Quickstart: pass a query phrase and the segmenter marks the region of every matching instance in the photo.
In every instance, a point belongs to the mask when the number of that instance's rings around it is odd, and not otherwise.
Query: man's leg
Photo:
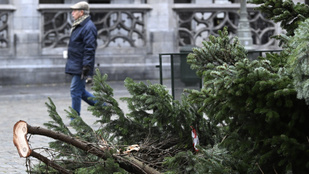
[[[93,105],[97,102],[92,98],[95,96],[84,89],[83,96],[82,94],[82,99],[87,103],[92,106],[95,106]],[[91,99],[88,98],[91,97]]]
[[[81,106],[81,101],[83,93],[85,89],[85,80],[82,80],[80,76],[78,75],[73,75],[72,82],[71,80],[71,85],[70,89],[72,101],[72,107],[80,116]]]

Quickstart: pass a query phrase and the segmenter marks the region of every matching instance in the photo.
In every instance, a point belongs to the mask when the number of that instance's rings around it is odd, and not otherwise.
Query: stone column
[[[147,28],[150,33],[150,44],[152,49],[152,53],[156,55],[158,55],[158,53],[169,52],[176,52],[177,46],[178,45],[176,37],[177,33],[176,32],[177,25],[176,20],[176,16],[172,8],[173,6],[173,0],[150,0],[146,1],[152,6],[152,10],[150,11],[150,15],[147,22],[148,24]]]
[[[241,0],[240,18],[238,26],[237,35],[241,44],[248,50],[252,50],[253,48],[253,44],[252,37],[249,20],[248,21],[248,16],[246,4],[247,3],[246,0]]]
[[[15,52],[16,58],[29,58],[27,57],[35,58],[39,57],[40,53],[39,54],[40,46],[40,15],[38,11],[37,10],[38,0],[13,0],[13,4],[16,8],[16,10],[13,15],[14,20],[13,25],[14,30],[13,31],[15,38],[15,43],[16,47]]]
[[[147,0],[147,4],[148,4],[152,7],[147,18],[147,30],[149,31],[148,40],[148,46],[149,50],[147,50],[148,54],[146,60],[146,64],[150,65],[146,68],[145,75],[147,77],[152,77],[159,78],[159,70],[154,66],[159,64],[159,53],[172,53],[179,52],[178,48],[177,31],[177,17],[172,8],[174,4],[174,0]],[[163,74],[164,78],[170,78],[170,66],[163,68]],[[163,62],[169,62],[169,59],[163,59]]]

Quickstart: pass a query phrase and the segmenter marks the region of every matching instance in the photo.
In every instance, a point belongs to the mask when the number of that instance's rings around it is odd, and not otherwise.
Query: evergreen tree
[[[308,105],[309,103],[309,50],[309,19],[307,19],[299,25],[299,27],[295,32],[295,36],[291,38],[290,39],[288,43],[290,52],[290,55],[288,56],[289,64],[291,67],[291,73],[293,76],[293,80],[295,87],[297,91],[297,95],[299,99],[305,99]]]
[[[307,114],[309,110],[304,100],[297,99],[292,77],[286,66],[288,52],[284,51],[279,54],[267,54],[267,57],[251,61],[244,56],[245,52],[238,43],[237,39],[230,45],[226,27],[223,32],[219,32],[220,37],[215,37],[211,36],[209,42],[203,42],[203,48],[193,48],[193,53],[188,56],[188,62],[191,62],[193,68],[197,69],[199,75],[203,75],[204,85],[202,91],[191,91],[189,97],[192,103],[203,102],[203,106],[199,111],[206,114],[210,118],[216,121],[214,123],[225,125],[226,129],[227,138],[224,142],[224,146],[230,151],[235,159],[241,159],[238,164],[237,169],[240,173],[256,173],[261,170],[265,173],[285,173],[289,171],[296,173],[304,173],[309,170],[308,133],[309,133],[306,124],[309,120]],[[233,51],[227,51],[226,48]]]

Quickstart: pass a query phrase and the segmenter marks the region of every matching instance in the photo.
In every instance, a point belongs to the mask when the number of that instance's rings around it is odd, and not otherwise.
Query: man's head
[[[75,5],[71,6],[72,11],[72,15],[74,19],[75,20],[84,15],[85,14],[89,14],[90,10],[89,5],[87,2],[83,1],[76,3]]]

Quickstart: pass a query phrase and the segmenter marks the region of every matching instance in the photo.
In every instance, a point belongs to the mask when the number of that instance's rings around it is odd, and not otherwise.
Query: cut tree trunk
[[[14,125],[13,132],[13,142],[17,149],[20,156],[21,157],[27,157],[31,154],[31,150],[29,146],[28,142],[26,138],[27,132],[28,134],[27,123],[23,121],[19,121]]]
[[[21,157],[25,157],[32,156],[40,160],[50,167],[52,167],[60,172],[65,173],[66,169],[64,169],[60,166],[51,161],[45,157],[37,154],[39,153],[32,152],[27,141],[26,136],[27,134],[38,135],[46,136],[54,139],[59,140],[72,145],[80,149],[97,156],[105,160],[107,159],[105,151],[100,148],[89,142],[82,141],[73,137],[66,135],[62,133],[43,128],[39,127],[34,127],[29,125],[24,121],[21,120],[16,123],[13,130],[14,134],[13,141]],[[130,172],[140,174],[159,174],[160,172],[149,166],[131,157],[118,155],[119,154],[113,154],[113,158],[117,161],[122,168]]]

